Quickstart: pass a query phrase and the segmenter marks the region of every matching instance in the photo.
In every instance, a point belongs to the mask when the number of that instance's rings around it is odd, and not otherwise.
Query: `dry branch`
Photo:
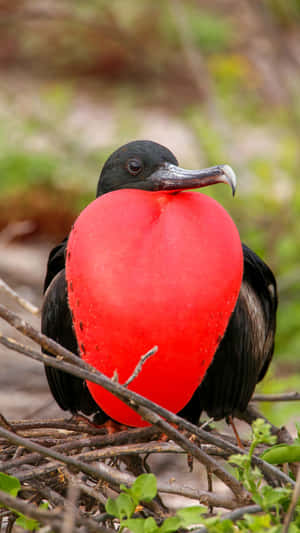
[[[256,394],[252,397],[251,401],[273,402],[279,402],[300,401],[300,393],[296,392],[287,392],[289,393],[273,394]]]
[[[40,313],[40,309],[20,295],[15,291],[1,278],[0,279],[0,292],[1,290],[7,294],[17,302],[21,307],[34,315],[39,315]]]

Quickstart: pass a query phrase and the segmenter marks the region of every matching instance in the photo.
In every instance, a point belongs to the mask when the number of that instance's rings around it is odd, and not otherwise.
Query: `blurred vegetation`
[[[1,2],[0,70],[4,80],[0,95],[0,177],[0,228],[14,217],[21,219],[37,215],[39,231],[57,240],[67,232],[72,219],[93,197],[100,169],[108,154],[121,143],[144,135],[144,119],[154,113],[153,123],[159,114],[171,121],[168,146],[172,149],[172,120],[176,120],[193,139],[195,150],[193,163],[183,148],[178,155],[182,164],[204,166],[227,161],[237,170],[240,186],[234,202],[222,187],[209,191],[229,210],[236,222],[243,240],[267,261],[276,273],[280,292],[276,354],[277,365],[262,385],[262,391],[300,389],[300,315],[300,193],[298,173],[300,166],[299,134],[300,128],[300,75],[299,70],[300,0],[264,0],[260,2],[186,1],[118,0],[62,1],[38,7],[26,0],[8,1]],[[287,408],[271,406],[274,423],[284,423]]]

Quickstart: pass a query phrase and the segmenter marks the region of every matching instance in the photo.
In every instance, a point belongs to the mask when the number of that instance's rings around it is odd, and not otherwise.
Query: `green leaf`
[[[285,488],[286,487],[279,488],[281,487],[274,488],[268,485],[266,485],[261,488],[261,494],[263,497],[264,508],[271,507],[277,504],[282,504],[289,501],[289,498],[291,494],[291,489]]]
[[[299,528],[295,523],[291,523],[289,527],[289,533],[299,533]]]
[[[233,533],[235,530],[234,526],[231,520],[227,519],[226,520],[222,520],[220,523],[220,528],[219,526],[220,533]]]
[[[157,482],[156,478],[154,474],[141,474],[136,480],[132,486],[130,492],[139,503],[140,501],[149,502],[153,500],[157,493]]]
[[[49,507],[49,502],[46,501],[44,502],[39,505],[39,509],[40,509],[44,510],[43,509],[47,510]]]
[[[122,493],[117,497],[116,501],[115,499],[118,509],[118,517],[119,515],[121,521],[125,518],[123,517],[131,518],[132,514],[134,513],[135,509],[136,506],[131,497],[127,494]]]
[[[114,500],[110,498],[108,498],[108,499],[105,506],[106,512],[112,516],[117,517],[115,518],[120,518],[119,513],[119,509],[115,499]]]
[[[16,477],[8,475],[4,473],[0,472],[0,490],[4,491],[12,496],[16,497],[21,487],[21,485],[19,481]]]
[[[253,422],[252,426],[253,434],[253,440],[257,441],[257,444],[262,443],[273,445],[276,441],[276,437],[272,435],[271,434],[271,426],[264,419],[258,418]]]
[[[236,454],[229,456],[229,462],[234,464],[239,467],[244,468],[249,464],[249,459],[248,455]]]
[[[199,524],[203,522],[202,515],[207,512],[207,509],[203,506],[190,506],[192,507],[188,507],[181,509],[176,512],[176,516],[180,518],[181,522],[181,526],[185,528],[190,526],[193,525]]]
[[[111,515],[123,521],[124,517],[130,518],[134,512],[136,506],[134,502],[129,494],[122,493],[114,500],[108,499],[105,507],[107,512]]]
[[[181,519],[175,516],[173,517],[172,517],[165,519],[162,525],[159,529],[160,532],[163,533],[172,533],[178,530],[178,529],[181,525]]]
[[[261,458],[267,462],[271,464],[280,464],[296,462],[300,462],[300,444],[293,444],[289,445],[285,444],[279,444],[267,450],[261,454]]]
[[[245,514],[244,517],[245,524],[246,524],[250,531],[260,532],[261,531],[270,531],[271,527],[271,515],[267,514],[261,515],[255,515]],[[238,522],[239,526],[240,522]]]
[[[129,519],[125,520],[122,522],[122,526],[124,526],[129,529],[132,533],[144,533],[144,527],[145,519],[143,518],[138,518],[134,519]]]
[[[39,522],[33,519],[28,518],[23,515],[20,515],[18,519],[17,519],[15,523],[19,526],[28,531],[33,531],[39,529],[40,526]]]
[[[148,518],[144,520],[144,533],[155,533],[159,529],[154,519],[155,518],[149,517]]]

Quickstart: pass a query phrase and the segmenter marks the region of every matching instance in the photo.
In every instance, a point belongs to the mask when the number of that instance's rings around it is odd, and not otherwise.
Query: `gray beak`
[[[174,191],[178,191],[182,190],[200,188],[220,183],[228,184],[231,188],[233,196],[235,193],[237,180],[233,169],[228,165],[221,165],[199,170],[187,170],[167,162],[162,165],[145,180],[151,184],[151,190]]]

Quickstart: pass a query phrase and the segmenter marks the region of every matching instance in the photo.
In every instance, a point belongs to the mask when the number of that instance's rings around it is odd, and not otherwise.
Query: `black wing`
[[[71,313],[68,305],[67,292],[67,286],[65,276],[65,255],[67,240],[66,238],[62,243],[54,248],[51,252],[49,256],[44,288],[45,292],[42,310],[42,332],[74,353],[78,355],[78,349],[75,334],[73,329]],[[85,381],[77,377],[49,366],[45,366],[46,375],[50,389],[56,401],[62,409],[69,410],[73,413],[80,411],[87,415],[95,414],[100,415],[99,424],[103,413],[103,423],[108,417],[102,412],[94,401],[88,390]]]
[[[44,293],[45,293],[51,282],[58,273],[65,268],[65,257],[67,245],[68,238],[66,237],[63,241],[52,249],[49,255],[47,265],[47,269],[45,278],[44,283]]]
[[[277,296],[276,280],[268,266],[251,250],[243,243],[244,265],[244,271],[242,285],[235,309],[231,317],[224,336],[216,352],[212,363],[208,370],[204,379],[190,401],[180,414],[196,424],[203,409],[208,415],[217,419],[232,415],[237,411],[243,412],[246,408],[254,391],[256,385],[264,376],[268,368],[273,355],[276,324]]]

